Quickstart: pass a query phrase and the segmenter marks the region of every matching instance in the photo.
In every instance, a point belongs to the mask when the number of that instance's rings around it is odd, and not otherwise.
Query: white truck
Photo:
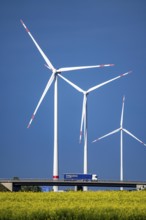
[[[71,173],[67,173],[69,174],[64,174],[64,180],[67,181],[79,181],[77,180],[86,181],[97,181],[98,179],[97,175],[95,174],[85,174]]]

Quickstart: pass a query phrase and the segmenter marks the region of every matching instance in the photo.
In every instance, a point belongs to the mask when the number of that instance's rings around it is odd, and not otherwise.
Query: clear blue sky
[[[1,16],[0,23],[1,28],[0,41],[0,52],[1,56],[0,63],[0,96],[1,100],[0,115],[0,178],[9,178],[16,176],[23,178],[52,178],[53,150],[53,84],[51,87],[39,110],[31,127],[27,130],[27,125],[50,76],[51,72],[44,66],[44,61],[20,23],[20,18],[24,21],[34,37],[56,68],[62,67],[84,65],[93,65],[107,63],[114,63],[115,67],[64,73],[63,75],[85,90],[93,86],[130,70],[134,71],[130,75],[105,86],[91,93],[88,97],[88,169],[89,173],[97,173],[100,179],[119,179],[120,161],[120,135],[116,134],[94,144],[91,143],[94,139],[119,127],[122,102],[122,96],[126,95],[124,118],[124,127],[146,143],[146,19],[146,0],[80,0],[71,1],[47,0],[15,1],[1,0],[0,5],[0,12]],[[64,172],[83,172],[83,144],[78,144],[82,103],[82,95],[59,79],[59,173],[61,179]],[[124,180],[146,180],[146,147],[125,134],[124,139]]]

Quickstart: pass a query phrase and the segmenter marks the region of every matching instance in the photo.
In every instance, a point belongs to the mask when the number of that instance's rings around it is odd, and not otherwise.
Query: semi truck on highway
[[[76,174],[72,173],[67,173],[69,174],[64,174],[64,180],[67,181],[80,181],[78,180],[83,181],[97,181],[98,179],[97,175],[95,174],[78,174],[74,173]]]

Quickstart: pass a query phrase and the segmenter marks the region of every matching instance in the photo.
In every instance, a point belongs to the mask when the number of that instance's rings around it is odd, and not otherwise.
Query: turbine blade
[[[44,98],[52,83],[55,77],[55,74],[53,73],[50,78],[48,82],[42,95],[38,103],[32,116],[27,127],[28,128],[29,128],[37,112],[39,107],[41,104]]]
[[[81,143],[82,137],[83,131],[82,133],[84,119],[85,111],[86,101],[85,97],[86,99],[85,94],[83,98],[82,110],[81,121],[80,130],[79,143]]]
[[[105,135],[100,137],[101,138],[98,138],[91,142],[93,143],[99,140],[111,135],[118,132],[119,130],[120,132],[120,128],[117,129]]]
[[[87,90],[87,94],[88,93],[101,87],[109,83],[122,77],[127,75],[133,71],[128,71],[130,72],[127,72],[116,77],[104,82],[93,87]]]
[[[123,96],[122,110],[121,115],[120,127],[122,128],[123,126],[123,120],[124,110],[125,96]]]
[[[114,66],[114,64],[101,64],[101,65],[87,66],[72,67],[68,67],[60,68],[56,71],[59,72],[63,72],[77,70],[85,69],[94,68],[98,68],[105,67]]]
[[[27,33],[28,33],[30,37],[39,51],[42,56],[50,69],[53,71],[55,71],[55,68],[54,67],[48,58],[42,50],[36,41],[33,37],[32,35],[22,20],[20,20]]]
[[[69,84],[77,90],[82,93],[84,93],[84,90],[83,90],[79,87],[66,78],[60,74],[57,75],[60,77]]]
[[[146,146],[146,144],[135,136],[130,132],[126,129],[123,128],[123,132],[124,131],[132,137],[142,144]]]

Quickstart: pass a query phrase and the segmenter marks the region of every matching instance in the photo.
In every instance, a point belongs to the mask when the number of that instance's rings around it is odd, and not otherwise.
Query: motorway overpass
[[[146,187],[146,181],[116,181],[108,180],[110,181],[105,180],[91,181],[72,181],[56,180],[56,181],[48,179],[21,179],[17,180],[13,179],[0,179],[0,183],[4,185],[5,187],[9,188],[10,191],[14,191],[20,189],[21,186],[79,186],[98,187],[119,187],[132,188],[136,188],[139,186],[141,186]]]

